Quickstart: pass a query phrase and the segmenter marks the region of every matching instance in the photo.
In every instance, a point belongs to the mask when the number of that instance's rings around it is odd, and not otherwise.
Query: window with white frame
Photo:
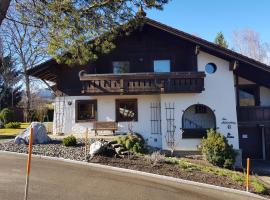
[[[154,72],[170,72],[171,70],[171,64],[170,60],[154,60]]]

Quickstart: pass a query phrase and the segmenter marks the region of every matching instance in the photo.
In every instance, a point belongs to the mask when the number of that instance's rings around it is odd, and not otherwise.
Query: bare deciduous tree
[[[251,29],[244,29],[242,30],[235,31],[234,30],[232,39],[233,45],[233,49],[238,52],[249,57],[261,62],[268,64],[270,64],[270,45],[261,41],[259,33]]]
[[[0,3],[0,26],[1,24],[4,19],[5,19],[6,15],[7,12],[10,4],[11,0],[1,0]]]
[[[24,77],[25,85],[25,90],[27,99],[25,107],[26,113],[26,119],[30,108],[31,99],[30,82],[30,78],[28,74],[27,75],[27,70],[33,67],[37,64],[41,62],[46,57],[46,53],[45,49],[46,47],[46,43],[43,38],[39,31],[37,31],[31,27],[25,24],[19,23],[15,21],[11,20],[6,20],[1,27],[1,35],[3,39],[3,43],[6,48],[9,48],[9,50],[17,60],[18,65],[21,70],[20,70]],[[22,18],[24,17],[17,13],[15,7],[10,6],[10,12],[6,15],[16,15],[16,18]]]
[[[46,98],[41,94],[46,90],[44,89],[40,89],[39,85],[33,81],[31,81],[31,102],[31,106],[30,111],[31,109],[31,114],[28,116],[30,121],[34,120],[43,121],[45,116],[47,115],[47,113],[49,106],[52,102],[52,100],[48,98]],[[20,105],[23,106],[27,104],[27,101],[28,99],[26,95],[23,95]]]

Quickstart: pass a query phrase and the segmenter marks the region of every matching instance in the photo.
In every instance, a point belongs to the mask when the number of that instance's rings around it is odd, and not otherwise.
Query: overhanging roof
[[[248,64],[255,66],[268,71],[270,72],[270,66],[243,55],[229,49],[225,48],[213,43],[198,37],[184,32],[156,21],[148,18],[146,18],[146,23],[150,25],[175,35],[185,40],[189,41],[198,45],[202,48],[208,50],[213,51],[233,60],[237,60],[242,62]]]
[[[270,66],[238,53],[233,51],[232,50],[221,47],[213,43],[193,35],[184,32],[151,19],[147,18],[145,18],[145,24],[147,24],[153,27],[155,27],[162,30],[174,35],[180,38],[195,44],[201,47],[199,48],[214,55],[216,55],[226,60],[231,61],[239,61],[244,64],[253,66],[255,71],[257,69],[270,73]],[[51,59],[41,64],[36,66],[28,71],[28,74],[32,76],[46,80],[54,81],[57,77],[56,76],[49,68],[53,66],[57,67],[58,63],[53,59]],[[269,86],[267,87],[270,87],[270,83]]]
[[[28,75],[33,76],[40,79],[49,81],[54,82],[56,81],[57,77],[57,76],[51,69],[52,66],[57,66],[58,64],[54,59],[50,59],[28,70],[27,71]]]

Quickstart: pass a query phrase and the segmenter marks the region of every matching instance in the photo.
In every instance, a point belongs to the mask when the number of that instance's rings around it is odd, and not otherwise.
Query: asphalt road
[[[138,175],[123,173],[92,167],[58,161],[46,160],[39,158],[33,158],[31,170],[29,194],[29,200],[117,200],[205,200],[246,200],[251,199],[255,200],[256,198],[200,187],[166,181],[155,178],[151,178]],[[0,200],[23,200],[24,192],[25,175],[26,167],[26,161],[27,157],[23,155],[16,155],[0,153]]]

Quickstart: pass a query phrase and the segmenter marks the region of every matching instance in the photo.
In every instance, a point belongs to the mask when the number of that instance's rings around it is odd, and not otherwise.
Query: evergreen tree
[[[31,27],[35,27],[38,32],[42,32],[42,35],[48,44],[46,48],[49,54],[59,62],[63,62],[70,65],[79,64],[87,64],[89,61],[94,60],[101,54],[107,53],[115,48],[115,39],[120,35],[124,35],[128,34],[135,28],[141,25],[146,14],[143,10],[156,9],[162,10],[164,5],[170,1],[168,0],[86,0],[78,0],[74,1],[68,0],[35,0],[21,0],[16,2],[16,11],[18,11],[14,17],[18,21],[22,21],[22,23],[31,25]]]
[[[216,37],[214,41],[214,43],[222,47],[227,48],[228,48],[228,44],[224,37],[223,33],[222,32],[218,32]]]
[[[13,107],[17,105],[21,99],[22,95],[21,88],[21,84],[19,84],[20,79],[20,75],[10,56],[5,56],[7,57],[2,57],[0,60],[0,110],[7,107]]]

